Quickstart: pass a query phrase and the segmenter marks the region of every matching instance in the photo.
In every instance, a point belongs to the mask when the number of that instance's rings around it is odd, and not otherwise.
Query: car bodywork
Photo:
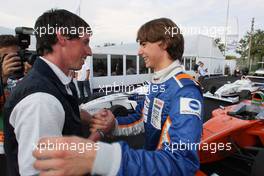
[[[233,169],[239,167],[238,171],[240,175],[246,175],[258,171],[264,172],[262,167],[256,167],[261,162],[258,156],[263,155],[264,149],[264,95],[261,91],[253,94],[252,101],[248,100],[245,100],[236,105],[233,105],[222,108],[217,109],[212,112],[212,118],[203,124],[203,130],[202,139],[200,143],[199,154],[201,164],[203,165],[215,163],[220,163],[227,158],[233,161],[228,165]],[[244,161],[246,163],[244,168],[242,165]],[[246,167],[251,167],[247,169]],[[254,167],[256,168],[252,169]]]
[[[233,103],[237,103],[242,98],[248,98],[248,96],[251,96],[251,92],[252,93],[259,90],[263,90],[264,88],[264,83],[262,82],[254,82],[249,78],[260,78],[258,77],[245,77],[243,76],[240,80],[236,80],[236,81],[232,83],[228,83],[222,86],[216,90],[216,87],[212,87],[211,90],[210,90],[204,94],[204,97],[220,100]],[[241,97],[242,93],[247,94],[242,97]]]
[[[100,110],[104,108],[112,110],[113,114],[115,115],[126,114],[134,110],[135,110],[138,101],[142,100],[148,92],[149,85],[150,84],[146,83],[144,85],[133,90],[129,92],[118,93],[105,96],[95,99],[79,106],[91,114],[93,114]]]

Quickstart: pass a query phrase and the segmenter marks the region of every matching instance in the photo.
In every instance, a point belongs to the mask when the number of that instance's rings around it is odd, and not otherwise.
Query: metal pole
[[[224,52],[224,56],[226,56],[227,42],[227,29],[228,25],[229,13],[229,0],[228,0],[227,9],[226,20],[225,33],[225,43]]]
[[[249,71],[250,73],[251,69],[251,65],[252,67],[251,60],[250,56],[251,54],[251,49],[252,41],[252,37],[254,30],[254,18],[252,18],[251,29],[249,37],[249,42],[248,57]]]

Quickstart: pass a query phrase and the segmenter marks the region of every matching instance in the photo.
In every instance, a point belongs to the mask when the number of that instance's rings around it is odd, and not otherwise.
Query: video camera
[[[36,51],[28,50],[27,50],[30,44],[30,35],[32,35],[34,34],[34,30],[33,28],[23,27],[16,27],[15,30],[16,36],[18,40],[18,45],[20,48],[18,52],[18,54],[19,58],[20,56],[22,69],[19,70],[13,73],[10,77],[12,79],[19,79],[24,76],[24,69],[23,64],[24,62],[28,62],[31,65],[33,65],[37,57],[37,55]]]

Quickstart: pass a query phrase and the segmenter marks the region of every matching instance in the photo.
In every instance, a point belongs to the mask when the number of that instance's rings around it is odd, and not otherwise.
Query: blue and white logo
[[[201,105],[200,101],[197,100],[192,98],[182,97],[180,99],[180,114],[189,114],[198,116],[200,119],[201,113]]]
[[[200,109],[200,106],[198,102],[194,100],[193,100],[189,102],[189,105],[191,109],[196,110],[196,111]]]

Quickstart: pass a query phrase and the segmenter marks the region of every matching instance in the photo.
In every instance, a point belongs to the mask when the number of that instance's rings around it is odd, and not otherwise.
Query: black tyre
[[[208,91],[213,94],[216,92],[217,88],[218,87],[214,85],[210,85],[208,88]]]
[[[124,106],[120,105],[115,105],[110,108],[110,109],[115,116],[127,116],[128,115],[128,111]]]
[[[248,99],[251,99],[251,92],[248,90],[242,90],[239,94],[238,92],[240,102],[242,100]]]

